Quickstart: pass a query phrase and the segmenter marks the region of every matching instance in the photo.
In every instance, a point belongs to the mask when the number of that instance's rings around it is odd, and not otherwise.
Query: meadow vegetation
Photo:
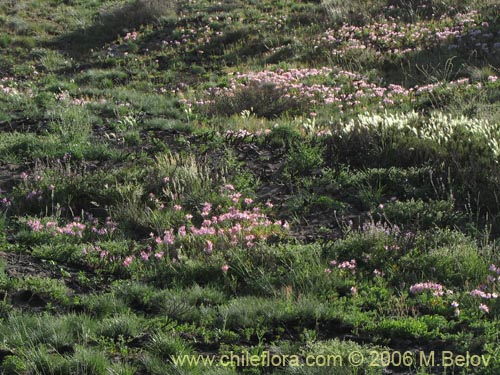
[[[419,374],[498,374],[500,370],[500,79],[500,4],[495,0],[349,0],[264,0],[260,1],[162,0],[4,0],[0,4],[0,373],[9,375],[74,374]],[[179,355],[200,355],[217,360],[232,353],[295,355],[303,365],[308,355],[338,355],[345,363],[340,367],[298,367],[289,362],[274,367],[248,366],[207,367],[173,361]],[[436,363],[369,363],[373,353],[436,353]],[[440,360],[440,352],[492,356],[488,365],[442,368]],[[350,353],[359,352],[366,358],[357,367],[345,365]]]

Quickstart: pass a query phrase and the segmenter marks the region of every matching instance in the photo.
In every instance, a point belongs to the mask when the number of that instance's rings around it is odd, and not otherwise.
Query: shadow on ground
[[[119,7],[105,10],[97,16],[94,23],[90,26],[85,28],[81,28],[63,35],[50,42],[48,48],[55,48],[66,51],[71,57],[79,59],[87,57],[91,51],[101,48],[106,44],[114,40],[120,35],[125,36],[126,33],[137,29],[142,25],[146,24],[157,23],[162,18],[175,17],[176,13],[176,7],[175,2],[167,0],[136,0]]]

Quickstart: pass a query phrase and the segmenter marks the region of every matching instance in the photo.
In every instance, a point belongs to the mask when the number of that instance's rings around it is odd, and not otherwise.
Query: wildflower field
[[[88,375],[371,374],[500,374],[500,4],[499,0],[4,0],[0,2],[0,374],[37,375]]]

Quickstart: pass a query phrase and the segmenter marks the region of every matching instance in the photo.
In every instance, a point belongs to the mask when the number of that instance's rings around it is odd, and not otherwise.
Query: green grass
[[[7,374],[380,374],[390,371],[424,375],[444,371],[437,361],[431,366],[387,364],[369,366],[373,356],[440,352],[492,356],[489,366],[445,368],[447,374],[498,374],[500,265],[499,114],[500,63],[498,5],[494,0],[452,2],[447,0],[298,1],[284,0],[243,1],[73,0],[20,0],[0,3],[0,320],[0,372]],[[308,356],[334,355],[344,366],[238,366],[234,363],[224,367],[173,363],[177,355],[198,355],[217,361],[232,353],[290,355],[303,365]],[[346,364],[353,351],[364,356],[358,367]]]

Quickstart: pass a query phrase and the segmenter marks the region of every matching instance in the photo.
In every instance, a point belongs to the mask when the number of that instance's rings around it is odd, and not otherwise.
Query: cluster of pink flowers
[[[123,255],[112,255],[109,251],[102,248],[101,245],[93,244],[87,244],[82,249],[82,255],[87,258],[88,263],[95,267],[99,267],[102,263],[115,264],[120,264],[126,268],[132,264],[136,257],[133,255],[121,256]],[[141,254],[142,258],[148,261],[151,254],[154,259],[161,259],[163,252],[160,256],[157,252],[152,254],[149,252],[147,253],[143,251]]]
[[[210,43],[214,37],[219,37],[223,36],[223,32],[214,29],[208,24],[197,28],[193,27],[189,28],[185,27],[179,27],[172,33],[172,37],[166,40],[162,41],[163,46],[167,47],[186,50],[188,46],[192,45],[196,45],[197,48],[201,48],[202,45]],[[201,52],[203,50],[198,50]]]
[[[123,39],[127,41],[127,40],[131,40],[135,41],[136,40],[138,35],[136,31],[135,31],[131,33],[129,32],[127,33]]]
[[[27,220],[27,224],[33,232],[47,232],[53,235],[63,234],[65,235],[74,236],[82,238],[83,236],[83,231],[88,227],[84,224],[77,221],[74,221],[63,226],[58,226],[58,223],[54,221],[49,221],[44,224],[42,224],[40,220],[37,219]]]
[[[192,101],[182,98],[180,101],[189,106],[195,105],[200,106],[205,106],[213,104],[217,98],[223,96],[230,97],[234,96],[236,91],[246,87],[270,84],[284,92],[284,97],[309,101],[311,105],[324,104],[335,105],[342,112],[347,108],[363,104],[361,101],[378,101],[383,105],[388,106],[400,103],[407,99],[415,102],[415,96],[423,93],[430,92],[443,87],[450,88],[460,85],[470,85],[469,79],[465,78],[450,82],[442,82],[421,86],[416,86],[406,89],[400,85],[390,84],[386,87],[380,86],[374,83],[367,82],[366,78],[360,75],[340,69],[333,69],[329,67],[323,67],[318,69],[310,69],[306,68],[285,70],[281,69],[242,73],[237,72],[232,75],[228,87],[215,87],[206,91],[205,98]],[[237,132],[229,131],[228,135],[240,137],[246,137],[252,135],[243,129]],[[494,81],[496,77],[492,77],[490,81]]]
[[[94,253],[98,254],[98,256],[102,259],[108,257],[109,253],[108,251],[104,250],[98,245],[95,245],[91,244],[87,246],[82,248],[82,254],[85,255],[91,254]]]
[[[487,283],[478,287],[470,292],[470,296],[480,298],[487,301],[491,300],[495,300],[499,298],[498,289],[498,282],[500,282],[500,268],[494,264],[490,264],[489,271],[493,273],[493,275],[487,275]],[[490,310],[488,306],[482,303],[479,305],[479,309],[487,314]],[[487,290],[490,289],[490,291]]]
[[[272,31],[277,32],[283,28],[285,26],[288,19],[287,15],[275,15],[271,13],[268,17],[264,18],[263,18],[259,21],[259,25],[262,27],[266,27],[268,29]]]
[[[500,275],[500,267],[498,267],[494,264],[491,264],[489,268],[490,271],[498,275]]]
[[[476,27],[477,12],[471,12],[467,14],[459,14],[453,20],[446,16],[436,22],[401,23],[396,19],[390,17],[384,22],[373,23],[360,27],[344,23],[339,29],[329,29],[318,39],[314,41],[315,49],[327,49],[334,55],[343,55],[346,51],[354,49],[358,50],[369,49],[374,50],[377,57],[386,54],[405,54],[410,52],[417,51],[434,46],[438,46],[460,37],[470,28]]]
[[[2,77],[0,80],[0,93],[8,96],[12,96],[16,97],[20,95],[26,95],[30,97],[34,96],[33,90],[29,87],[23,88],[20,82],[15,80],[13,77]]]
[[[88,216],[90,220],[86,223],[83,223],[79,217],[75,217],[72,222],[66,224],[61,226],[55,221],[47,221],[44,225],[40,219],[31,219],[27,221],[27,224],[33,232],[45,232],[54,236],[59,235],[64,235],[82,238],[85,230],[90,228],[90,231],[100,236],[109,235],[115,232],[117,224],[108,217],[102,226],[99,225],[99,221],[91,216]]]
[[[489,308],[488,306],[484,304],[480,304],[479,307],[480,310],[486,313],[489,313]]]
[[[88,214],[87,219],[92,223],[91,228],[91,232],[96,234],[100,236],[109,235],[113,234],[116,231],[117,227],[117,223],[115,222],[109,217],[106,218],[103,226],[99,226],[99,222],[97,218],[93,218],[90,214],[89,216]]]
[[[369,97],[378,86],[366,83],[362,76],[340,69],[333,69],[329,67],[323,67],[318,69],[313,68],[293,69],[288,70],[278,69],[275,71],[266,70],[257,72],[239,73],[237,72],[231,80],[230,88],[214,89],[208,94],[215,96],[223,94],[231,96],[235,89],[252,84],[271,84],[285,91],[285,97],[300,99],[306,98],[313,104],[335,104],[341,109],[346,105],[351,105],[360,104],[359,99],[365,97]],[[320,82],[327,80],[336,84],[325,84]]]
[[[249,210],[241,210],[234,207],[230,207],[227,212],[210,216],[212,208],[210,203],[206,203],[203,207],[201,215],[203,218],[202,224],[198,227],[189,222],[181,226],[175,231],[171,229],[165,231],[163,238],[158,236],[155,240],[157,244],[166,244],[173,245],[177,239],[181,239],[189,233],[195,237],[207,238],[207,249],[212,252],[214,243],[228,243],[233,246],[240,244],[249,247],[254,246],[256,241],[261,240],[265,240],[269,235],[280,231],[280,228],[287,229],[289,223],[278,220],[273,222],[264,214],[260,212],[259,206]],[[239,193],[236,193],[228,196],[235,201],[240,201]],[[253,202],[247,198],[245,204],[249,205]],[[189,220],[193,217],[190,215],[185,218]]]
[[[61,93],[55,94],[56,98],[59,102],[63,102],[71,105],[82,106],[92,103],[92,100],[88,98],[72,98],[68,91],[62,91]],[[97,101],[102,104],[107,102],[106,99],[102,98]]]
[[[428,281],[429,282],[424,282],[415,284],[411,286],[409,290],[411,294],[418,294],[423,292],[427,290],[432,291],[433,296],[443,296],[445,292],[445,291],[444,287],[440,284]]]
[[[167,258],[173,262],[180,261],[174,256],[170,259],[175,250],[188,243],[192,246],[199,246],[205,255],[210,256],[217,250],[223,250],[229,246],[241,246],[249,248],[254,247],[257,241],[266,240],[270,235],[281,234],[289,228],[287,221],[277,220],[271,221],[266,214],[262,213],[260,207],[253,207],[253,199],[243,197],[241,193],[235,191],[234,186],[228,184],[221,187],[221,194],[230,199],[234,205],[223,211],[220,207],[213,207],[212,203],[206,201],[202,204],[199,216],[202,225],[194,225],[192,221],[194,215],[182,212],[183,208],[178,204],[172,205],[172,210],[179,213],[186,221],[177,227],[166,229],[160,234],[150,233],[150,242],[146,249],[129,255],[125,258],[116,258],[113,262],[118,262],[127,268],[137,261],[147,262]],[[266,207],[272,207],[272,202],[267,202]],[[237,207],[246,207],[243,210]]]
[[[332,272],[331,267],[335,267],[340,270],[345,270],[349,271],[353,274],[355,274],[356,270],[357,264],[355,259],[345,261],[341,262],[337,262],[336,260],[333,260],[329,262],[330,268],[327,268],[323,271],[328,274]]]
[[[44,227],[41,223],[40,220],[32,219],[34,220],[29,220],[28,219],[27,224],[31,229],[32,231],[37,232],[41,231],[45,228]]]
[[[479,289],[474,289],[474,290],[470,292],[470,295],[474,297],[479,297],[485,299],[496,299],[498,298],[498,294],[494,292],[495,293],[488,293],[483,291]]]
[[[10,207],[12,204],[12,200],[6,197],[2,197],[1,199],[0,197],[0,204],[5,207]]]
[[[390,225],[385,222],[380,222],[368,221],[363,224],[361,228],[361,232],[366,235],[373,236],[385,235],[390,236],[398,236],[402,233],[400,229],[397,225]],[[396,250],[398,246],[392,245],[386,249]]]
[[[42,198],[43,193],[42,192],[40,189],[36,189],[27,193],[26,198],[29,200],[41,200]]]
[[[168,231],[164,231],[163,236],[164,237],[159,236],[155,237],[155,239],[156,244],[161,244],[170,245],[174,244],[175,240],[175,237],[173,233],[173,229],[172,229]],[[151,237],[154,237],[154,233],[150,233]],[[181,235],[181,237],[183,233],[185,236],[185,230]],[[181,227],[179,231],[181,231],[183,227]]]
[[[46,229],[51,229],[53,228],[57,233],[72,236],[77,236],[81,238],[83,237],[83,231],[88,227],[84,224],[79,222],[75,222],[69,223],[62,227],[57,227],[57,223],[53,222],[48,222],[46,225]],[[49,226],[49,224],[53,225],[53,227]]]
[[[0,90],[3,94],[10,95],[18,95],[19,93],[18,89],[17,88],[17,83],[13,77],[3,77],[1,78],[0,79]]]

